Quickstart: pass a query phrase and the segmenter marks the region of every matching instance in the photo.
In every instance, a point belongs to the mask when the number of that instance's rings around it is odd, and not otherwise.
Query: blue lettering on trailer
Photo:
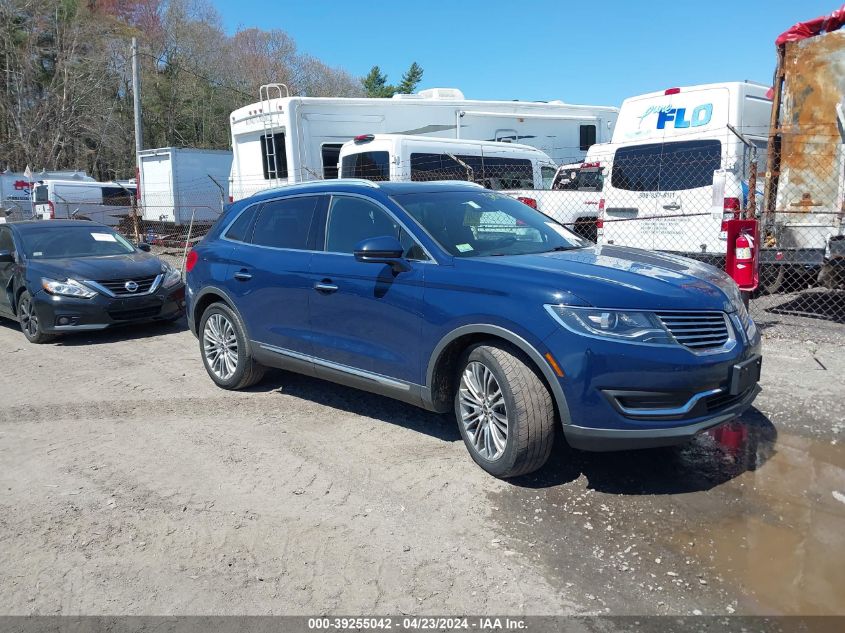
[[[711,103],[707,103],[695,107],[687,119],[686,108],[662,108],[656,111],[658,115],[656,129],[665,129],[667,123],[673,122],[673,128],[680,129],[703,126],[709,123],[712,117],[712,111],[713,107]]]

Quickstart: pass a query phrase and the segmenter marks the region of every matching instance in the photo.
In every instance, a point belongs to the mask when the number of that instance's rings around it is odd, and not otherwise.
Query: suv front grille
[[[721,312],[655,312],[658,317],[664,325],[681,344],[693,350],[703,350],[721,347],[729,340],[730,336],[725,314]]]
[[[125,295],[128,296],[143,294],[149,292],[155,282],[157,275],[131,279],[119,279],[103,281],[97,281],[97,283],[116,295],[121,296]],[[135,282],[138,287],[133,293],[126,289],[126,284],[131,281]]]

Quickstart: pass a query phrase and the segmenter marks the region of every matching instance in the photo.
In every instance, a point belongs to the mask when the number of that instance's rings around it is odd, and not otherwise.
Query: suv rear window
[[[713,181],[713,172],[721,168],[721,142],[717,140],[688,141],[646,144],[617,149],[611,171],[611,185],[617,189],[633,191],[676,191],[711,186]]]

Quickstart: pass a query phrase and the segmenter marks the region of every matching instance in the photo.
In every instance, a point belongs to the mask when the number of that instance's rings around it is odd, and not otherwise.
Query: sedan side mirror
[[[150,252],[152,247],[148,244],[144,242],[139,242],[136,246],[138,249],[144,252]]]
[[[15,258],[13,252],[9,250],[0,250],[0,264],[15,263]]]
[[[404,249],[398,239],[392,236],[380,236],[366,239],[358,243],[354,249],[354,256],[357,261],[367,263],[377,263],[390,265],[395,271],[400,272],[410,270],[408,263],[404,258]]]

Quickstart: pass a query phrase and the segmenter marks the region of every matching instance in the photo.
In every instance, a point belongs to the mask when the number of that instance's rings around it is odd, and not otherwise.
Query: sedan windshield
[[[50,226],[45,222],[43,226],[29,227],[21,233],[21,240],[25,257],[35,259],[50,259],[122,255],[133,253],[136,249],[124,238],[106,227],[94,225],[90,226]]]
[[[550,218],[509,196],[488,191],[478,190],[403,194],[394,196],[394,200],[416,220],[444,250],[456,257],[520,255],[588,247],[591,243],[577,236]]]

